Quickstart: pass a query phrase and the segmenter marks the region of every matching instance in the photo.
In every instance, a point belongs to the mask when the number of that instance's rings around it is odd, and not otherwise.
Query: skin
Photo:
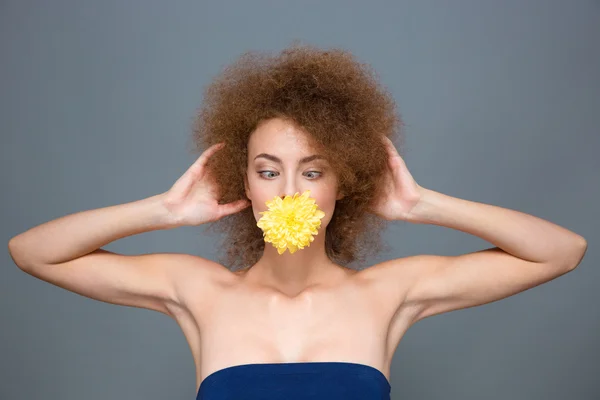
[[[336,200],[343,198],[337,191],[337,178],[326,160],[317,159],[303,164],[299,163],[299,159],[319,153],[309,146],[307,135],[289,122],[279,119],[271,119],[258,126],[249,139],[247,172],[245,178],[246,196],[251,201],[253,213],[257,222],[263,216],[259,213],[268,210],[266,203],[277,196],[292,196],[297,192],[301,194],[310,189],[310,195],[325,215],[321,220],[321,225],[311,245],[292,254],[288,250],[280,255],[270,243],[266,244],[262,258],[243,276],[249,281],[266,285],[279,290],[292,297],[311,285],[342,278],[348,273],[347,269],[332,263],[325,254],[325,230],[331,219],[335,208]],[[281,163],[256,156],[265,153],[282,159]]]
[[[196,368],[196,391],[207,376],[225,368],[243,364],[296,362],[345,361],[376,367],[389,381],[390,363],[398,344],[410,325],[430,316],[500,300],[559,277],[577,268],[588,246],[584,237],[543,219],[514,210],[453,197],[418,186],[389,139],[385,191],[372,206],[372,212],[384,219],[442,226],[474,235],[490,243],[495,247],[456,256],[424,254],[388,260],[356,272],[333,263],[326,257],[323,235],[340,198],[336,179],[325,160],[299,165],[299,159],[318,153],[302,130],[279,118],[259,125],[250,137],[245,186],[247,199],[219,206],[206,178],[203,165],[218,147],[209,148],[168,192],[133,202],[75,213],[42,224],[10,239],[9,252],[16,264],[26,273],[86,297],[110,303],[150,309],[167,314],[179,324],[191,349]],[[308,190],[325,214],[318,234],[310,246],[295,253],[279,255],[270,243],[265,246],[264,254],[252,268],[234,272],[219,263],[193,255],[174,253],[123,255],[100,248],[116,239],[152,230],[203,223],[250,206],[257,221],[267,208],[265,202],[276,196],[290,195]],[[281,158],[281,164],[253,158],[265,152]]]
[[[210,306],[192,312],[199,323],[202,336],[196,364],[199,368],[199,382],[220,369],[241,364],[310,361],[346,361],[372,366],[380,371],[389,380],[390,364],[398,344],[410,326],[423,318],[450,311],[484,304],[505,298],[554,279],[571,271],[579,264],[587,247],[587,242],[581,236],[548,221],[518,211],[452,197],[424,188],[417,184],[391,142],[387,140],[388,154],[387,190],[371,209],[381,218],[444,226],[475,235],[492,243],[495,247],[457,256],[418,255],[385,261],[356,272],[328,262],[325,254],[321,235],[307,248],[294,255],[279,256],[272,246],[267,245],[263,256],[251,269],[234,274],[220,267]],[[304,174],[313,167],[296,165],[299,159],[313,153],[302,131],[283,121],[273,120],[258,127],[250,141],[246,191],[256,218],[265,210],[264,202],[275,196],[310,190],[325,213],[322,230],[326,227],[335,208],[337,189],[335,177],[329,174],[321,180],[311,180]],[[255,166],[253,158],[258,154],[267,151],[282,158],[282,166],[267,161]],[[254,174],[264,170],[276,172],[266,174],[273,180],[261,181]]]
[[[198,386],[210,374],[227,367],[241,364],[310,361],[345,361],[369,365],[381,371],[388,380],[392,356],[402,335],[410,325],[410,313],[399,313],[395,306],[402,294],[396,289],[386,294],[386,290],[373,267],[360,271],[349,269],[331,262],[326,255],[324,246],[325,230],[332,217],[337,200],[344,197],[337,191],[337,179],[326,160],[315,160],[302,165],[297,162],[302,158],[318,153],[310,146],[305,132],[285,120],[271,119],[258,126],[248,142],[248,163],[245,184],[247,197],[251,200],[253,212],[257,220],[261,218],[260,212],[268,210],[265,202],[276,196],[291,195],[308,190],[324,214],[319,231],[310,246],[291,254],[287,251],[280,255],[270,243],[266,244],[263,256],[250,269],[234,272],[216,267],[206,294],[212,300],[197,307],[189,307],[189,313],[184,313],[180,323],[192,348],[198,373],[197,378]],[[263,152],[281,158],[282,163],[255,157]],[[189,296],[194,296],[199,285],[190,281]],[[393,301],[382,301],[387,294]]]

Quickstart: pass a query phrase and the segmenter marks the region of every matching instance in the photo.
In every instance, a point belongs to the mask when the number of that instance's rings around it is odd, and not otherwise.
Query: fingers
[[[399,155],[398,154],[393,143],[388,137],[384,136],[383,135],[384,141],[384,142],[388,151],[395,155]]]
[[[242,199],[237,201],[218,206],[220,207],[219,209],[221,216],[224,216],[238,212],[246,208],[251,205],[251,204],[250,200],[246,199]]]
[[[383,135],[384,141],[384,143],[386,146],[389,161],[392,166],[396,166],[398,164],[403,164],[403,160],[402,158],[397,151],[393,143],[388,137],[384,136]]]
[[[199,158],[195,161],[189,169],[190,173],[193,174],[194,178],[198,179],[202,178],[205,167],[207,163],[211,156],[219,150],[224,147],[225,143],[221,142],[213,145],[203,152]]]

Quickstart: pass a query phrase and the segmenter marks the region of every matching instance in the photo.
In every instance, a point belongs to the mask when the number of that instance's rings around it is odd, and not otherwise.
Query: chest
[[[237,289],[223,292],[212,301],[209,308],[204,310],[200,324],[200,345],[201,357],[205,363],[218,363],[221,359],[226,364],[262,361],[267,362],[322,361],[350,359],[374,362],[374,358],[381,360],[384,356],[391,311],[381,307],[379,302],[374,301],[367,288],[355,285],[348,285],[334,289],[306,291],[295,297],[291,298],[280,293]]]

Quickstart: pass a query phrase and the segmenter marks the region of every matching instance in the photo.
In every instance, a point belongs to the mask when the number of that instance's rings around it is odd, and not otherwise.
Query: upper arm
[[[187,254],[167,253],[156,253],[137,255],[122,255],[102,249],[98,249],[88,254],[66,262],[55,264],[32,265],[21,269],[29,274],[60,287],[92,299],[114,304],[150,309],[173,317],[173,307],[181,307],[181,301],[177,288],[177,283],[180,275],[184,275],[190,268],[203,269],[208,260]]]
[[[422,255],[409,257],[401,262],[390,261],[390,272],[398,285],[404,289],[401,306],[414,309],[415,321],[434,315],[459,309],[481,305],[505,298],[554,279],[570,271],[576,263],[542,263],[525,260],[514,256],[496,247],[456,256]],[[399,280],[403,280],[401,286]]]

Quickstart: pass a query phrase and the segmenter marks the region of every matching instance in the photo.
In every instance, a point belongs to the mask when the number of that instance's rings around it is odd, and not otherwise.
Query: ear
[[[343,191],[339,191],[338,193],[338,197],[337,195],[336,200],[340,200],[344,198],[345,197],[345,193]]]

